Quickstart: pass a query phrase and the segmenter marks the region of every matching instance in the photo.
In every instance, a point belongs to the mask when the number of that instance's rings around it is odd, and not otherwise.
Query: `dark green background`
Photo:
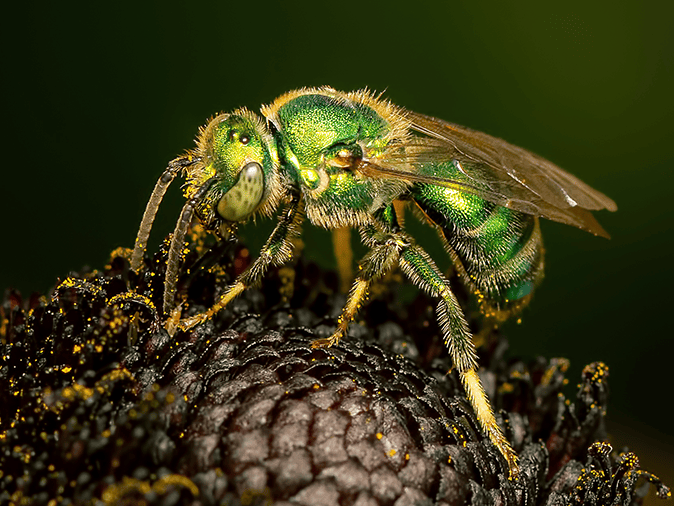
[[[609,242],[564,225],[545,222],[543,227],[547,250],[547,276],[520,325],[508,328],[513,353],[571,358],[573,384],[584,364],[601,359],[611,367],[612,398],[609,411],[617,441],[635,446],[658,440],[659,453],[641,455],[651,470],[666,475],[665,457],[672,453],[672,284],[672,204],[674,52],[674,4],[594,2],[345,2],[311,2],[148,2],[107,4],[34,2],[3,17],[3,106],[0,286],[42,291],[84,264],[102,268],[114,247],[131,246],[147,197],[168,160],[191,146],[198,127],[212,114],[245,105],[253,110],[292,88],[328,84],[343,91],[366,87],[382,91],[396,104],[499,136],[549,158],[616,200],[620,211],[597,216],[614,238]],[[182,201],[175,188],[160,215],[153,242],[171,230]],[[308,234],[308,255],[318,241]]]

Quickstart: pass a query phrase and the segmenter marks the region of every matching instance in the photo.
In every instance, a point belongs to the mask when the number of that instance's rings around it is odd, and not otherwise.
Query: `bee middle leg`
[[[335,346],[346,332],[350,323],[367,297],[370,284],[380,278],[398,262],[400,253],[407,244],[405,234],[394,232],[383,234],[379,233],[372,227],[362,227],[361,232],[364,242],[372,248],[359,263],[359,273],[352,285],[346,304],[338,321],[338,326],[336,330],[330,337],[316,340],[312,343],[312,347],[317,348]]]

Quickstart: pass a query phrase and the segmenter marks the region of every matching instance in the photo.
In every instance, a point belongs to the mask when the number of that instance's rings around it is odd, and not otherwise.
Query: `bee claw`
[[[182,320],[178,323],[178,327],[183,331],[187,331],[200,324],[206,321],[209,317],[205,314],[200,314]]]
[[[170,336],[173,337],[180,328],[180,320],[182,309],[180,305],[179,305],[173,309],[168,319],[164,322],[164,327]]]
[[[314,340],[311,344],[311,347],[315,349],[322,348],[328,348],[334,345],[338,344],[341,336],[337,334],[334,334],[328,338],[323,338]]]
[[[164,322],[164,327],[172,338],[177,331],[187,331],[206,321],[209,317],[207,313],[198,314],[181,320],[181,309],[178,305],[171,313],[170,317]]]

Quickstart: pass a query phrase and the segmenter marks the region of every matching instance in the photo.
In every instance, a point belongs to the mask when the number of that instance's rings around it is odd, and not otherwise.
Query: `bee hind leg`
[[[437,309],[437,318],[447,347],[454,365],[458,371],[461,381],[481,428],[504,457],[508,465],[510,479],[516,479],[519,473],[518,457],[495,420],[494,412],[477,373],[477,356],[474,343],[462,310],[447,281],[427,253],[419,246],[413,244],[401,252],[400,264],[403,271],[411,280],[416,285],[432,296],[440,299]]]

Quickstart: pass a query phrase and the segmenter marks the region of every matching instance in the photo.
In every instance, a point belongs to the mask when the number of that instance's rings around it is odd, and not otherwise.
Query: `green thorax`
[[[328,228],[350,225],[354,226],[370,222],[372,213],[387,205],[405,190],[407,184],[399,180],[367,177],[359,173],[357,167],[349,164],[349,160],[378,160],[392,142],[392,133],[395,129],[396,121],[383,116],[392,112],[388,104],[380,104],[368,95],[352,97],[329,90],[318,89],[299,93],[283,98],[262,112],[273,125],[280,163],[287,175],[297,183],[304,196],[307,215],[314,224]]]
[[[300,95],[278,108],[277,117],[278,124],[284,143],[284,150],[292,152],[300,167],[314,167],[321,163],[321,157],[330,155],[332,151],[342,146],[350,146],[357,143],[370,150],[381,149],[389,128],[386,121],[371,108],[363,104],[321,94]]]

